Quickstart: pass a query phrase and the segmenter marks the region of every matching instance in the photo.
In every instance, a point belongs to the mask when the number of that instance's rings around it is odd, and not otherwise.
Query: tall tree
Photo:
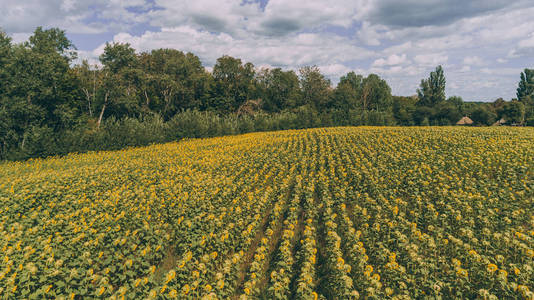
[[[150,78],[150,83],[153,93],[152,98],[157,99],[160,105],[159,108],[164,117],[168,117],[183,109],[198,108],[205,92],[206,72],[201,63],[199,58],[191,53],[186,54],[180,51],[173,49],[160,49],[152,51],[150,54],[143,54],[143,66],[144,71]]]
[[[299,69],[300,75],[300,81],[303,99],[303,103],[313,106],[316,110],[321,110],[328,107],[330,99],[331,87],[331,81],[322,74],[317,66],[307,66]]]
[[[65,116],[72,113],[66,111],[74,108],[78,98],[76,77],[70,70],[70,63],[75,56],[71,53],[75,47],[66,37],[64,31],[55,28],[44,30],[39,27],[29,39],[29,42],[14,47],[8,70],[12,79],[7,92],[10,97],[17,98],[23,98],[27,106],[36,105],[45,112],[43,116],[47,125],[58,129],[65,120]]]
[[[357,108],[359,104],[362,94],[363,81],[364,79],[361,75],[357,75],[352,71],[341,77],[339,82],[335,90],[332,103],[334,108],[346,111]]]
[[[526,113],[526,118],[534,118],[534,69],[524,69],[520,76],[520,79],[517,90],[517,99],[524,104]]]
[[[517,92],[517,98],[518,100],[523,102],[524,101],[528,98],[532,98],[534,95],[534,69],[524,69],[520,76],[520,81],[518,85]]]
[[[0,30],[0,106],[0,158],[5,156],[10,146],[17,137],[17,133],[13,131],[13,119],[9,109],[10,104],[5,94],[8,82],[8,72],[6,67],[11,58],[12,45],[11,44],[11,38],[7,36],[4,32]]]
[[[501,117],[503,118],[509,123],[523,124],[523,123],[525,119],[525,106],[522,102],[515,100],[513,100],[509,102],[506,102],[501,111]]]
[[[86,107],[88,116],[92,119],[94,112],[94,106],[96,101],[97,91],[100,86],[100,81],[96,79],[98,79],[99,75],[99,71],[97,66],[90,66],[87,60],[83,60],[81,64],[73,67],[73,71],[76,75],[78,79],[79,83],[79,87],[83,93],[84,97],[86,101]]]
[[[213,76],[215,85],[212,103],[213,107],[217,110],[224,111],[235,111],[247,100],[256,96],[255,85],[256,87],[254,65],[251,63],[242,64],[241,60],[230,56],[225,55],[217,59],[217,61],[213,69]]]
[[[487,105],[478,105],[470,114],[469,118],[470,117],[476,125],[491,125],[496,120],[497,116],[493,111],[489,109]]]
[[[259,95],[262,100],[263,109],[269,112],[276,112],[288,108],[293,108],[300,104],[300,93],[298,76],[292,71],[284,71],[278,67],[274,69],[265,69],[259,72],[257,76]]]
[[[381,79],[377,74],[371,74],[362,80],[362,90],[360,99],[361,106],[364,111],[368,110],[383,111],[387,111],[391,109],[392,99],[391,93],[391,89],[385,80]]]
[[[99,77],[101,89],[99,100],[100,111],[97,123],[99,128],[107,110],[111,110],[110,114],[119,117],[130,114],[133,110],[137,110],[136,87],[132,79],[136,73],[134,69],[137,67],[137,57],[133,48],[127,43],[106,43],[103,54],[99,58],[103,66]]]
[[[403,125],[409,125],[407,126],[415,125],[414,118],[414,114],[416,110],[416,102],[418,101],[417,96],[406,97],[400,96],[393,96],[393,114],[398,124]]]
[[[59,54],[68,60],[69,62],[77,58],[76,48],[72,42],[66,36],[65,31],[58,28],[52,28],[45,30],[41,27],[37,27],[33,34],[29,39],[27,45],[34,51],[38,53],[45,54],[54,52]]]
[[[419,100],[418,105],[423,106],[427,106],[431,107],[445,100],[445,87],[446,81],[443,70],[441,65],[436,67],[435,71],[431,72],[429,78],[421,80],[420,87],[417,91],[418,96]]]
[[[11,58],[12,47],[11,42],[11,38],[4,33],[4,32],[0,30],[0,82],[4,83],[0,85],[0,96],[4,94],[5,92],[8,75],[6,68]]]
[[[122,70],[126,68],[132,67],[136,62],[136,58],[135,49],[133,49],[129,43],[106,43],[103,54],[99,58],[100,61],[105,68],[114,73],[117,73]]]
[[[70,70],[70,63],[75,57],[73,44],[66,38],[64,31],[55,28],[44,30],[40,26],[28,40],[30,41],[10,47],[10,40],[4,34],[0,34],[0,52],[7,53],[7,59],[0,57],[0,76],[2,80],[0,87],[1,109],[8,119],[2,126],[8,130],[1,130],[9,133],[10,147],[25,151],[28,138],[33,132],[39,132],[41,127],[46,131],[53,130],[58,131],[73,126],[79,114],[77,110],[78,102],[77,85],[76,78]]]

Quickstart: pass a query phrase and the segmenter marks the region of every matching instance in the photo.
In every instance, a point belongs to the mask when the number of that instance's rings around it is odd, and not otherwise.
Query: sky
[[[534,68],[534,0],[403,0],[322,0],[96,0],[0,0],[0,28],[17,42],[25,41],[38,25],[45,28],[56,27],[64,30],[79,50],[79,57],[96,64],[106,42],[128,43],[139,52],[160,48],[172,48],[196,54],[209,71],[221,55],[230,55],[252,63],[258,68],[278,67],[295,70],[308,65],[316,65],[335,85],[341,76],[351,71],[364,75],[375,73],[387,80],[394,95],[414,95],[422,78],[426,78],[437,65],[443,65],[447,81],[446,96],[460,96],[467,101],[492,101],[500,97],[507,99],[514,98],[521,71],[525,68]]]

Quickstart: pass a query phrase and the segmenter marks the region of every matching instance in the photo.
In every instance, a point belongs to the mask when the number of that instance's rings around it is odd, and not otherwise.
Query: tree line
[[[442,67],[438,66],[427,78],[422,80],[416,95],[409,97],[393,96],[387,82],[375,74],[364,76],[350,72],[340,78],[339,82],[334,88],[328,78],[315,66],[307,66],[295,71],[278,68],[258,69],[251,63],[226,55],[219,58],[209,73],[196,55],[173,49],[160,49],[138,53],[127,43],[107,43],[98,66],[92,66],[86,61],[76,64],[77,54],[75,46],[66,36],[64,31],[57,28],[45,29],[38,27],[25,43],[14,44],[6,34],[0,31],[0,159],[22,159],[75,152],[121,148],[175,140],[190,137],[203,137],[268,130],[293,129],[327,126],[364,125],[453,125],[463,116],[468,116],[478,125],[489,125],[502,118],[509,124],[534,125],[534,70],[525,69],[521,74],[517,90],[517,98],[510,101],[499,99],[491,103],[464,102],[460,97],[445,97],[446,80]]]

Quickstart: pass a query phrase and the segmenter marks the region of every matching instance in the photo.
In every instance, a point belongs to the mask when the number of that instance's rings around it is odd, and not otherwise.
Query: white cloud
[[[60,27],[70,33],[101,33],[110,30],[124,30],[135,24],[147,21],[147,15],[133,12],[129,8],[146,8],[150,7],[150,3],[144,0],[120,1],[115,0],[111,1],[101,0],[92,1],[76,0],[46,0],[48,1],[34,0],[17,1],[11,0],[0,0],[0,27],[4,30],[12,33],[33,32],[35,28],[39,26],[48,27]]]
[[[435,66],[446,63],[448,60],[448,56],[443,53],[434,53],[430,54],[423,54],[417,55],[414,57],[414,61],[419,64],[423,66]]]
[[[471,67],[469,66],[463,66],[460,70],[459,72],[469,72],[471,71]]]
[[[304,30],[319,29],[329,25],[344,27],[349,27],[357,19],[361,12],[359,3],[363,0],[357,1],[348,0],[336,1],[309,0],[304,3],[299,1],[269,0],[262,11],[259,2],[249,1],[223,0],[200,0],[190,1],[156,0],[156,6],[164,9],[151,12],[151,25],[165,27],[171,27],[187,25],[197,29],[207,30],[213,32],[224,32],[234,36],[243,36],[253,34],[264,36],[282,36]]]
[[[510,51],[509,56],[509,57],[514,58],[525,56],[534,56],[534,32],[530,34],[530,37],[523,39],[518,42],[516,47]]]
[[[335,80],[353,70],[350,69],[350,68],[342,64],[337,63],[335,64],[325,65],[319,66],[320,71],[329,77],[333,77],[334,79]]]
[[[383,34],[379,33],[380,29],[384,30],[384,27],[373,25],[366,21],[364,21],[360,29],[357,33],[357,37],[367,45],[376,46],[380,45],[381,44],[380,39],[383,38]]]
[[[479,66],[483,66],[487,64],[479,57],[477,56],[467,56],[463,58],[463,63],[467,65]]]
[[[373,62],[373,66],[379,67],[386,66],[392,66],[402,64],[407,62],[406,54],[398,55],[394,54],[389,56],[386,59],[382,58],[378,59]]]

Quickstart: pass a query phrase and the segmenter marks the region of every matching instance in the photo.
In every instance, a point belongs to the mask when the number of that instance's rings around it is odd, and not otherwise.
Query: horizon
[[[447,80],[446,97],[459,96],[468,102],[490,102],[500,98],[508,100],[515,98],[521,70],[532,67],[534,55],[534,20],[528,17],[534,14],[534,5],[528,1],[517,1],[511,4],[500,0],[489,3],[479,0],[460,5],[461,1],[435,1],[423,4],[412,1],[400,5],[388,0],[338,2],[327,4],[321,1],[307,1],[303,3],[272,0],[252,1],[222,1],[202,0],[191,3],[159,0],[151,1],[138,0],[127,3],[110,3],[98,1],[90,5],[78,0],[53,1],[49,2],[29,1],[22,3],[0,0],[5,9],[0,12],[0,27],[17,43],[25,41],[38,25],[44,28],[57,27],[66,31],[67,36],[78,48],[79,58],[95,64],[106,42],[130,43],[138,53],[160,48],[171,48],[197,55],[209,71],[218,57],[229,55],[254,64],[256,68],[268,67],[297,70],[304,65],[317,65],[335,86],[341,76],[351,71],[364,75],[374,73],[385,79],[391,87],[393,95],[412,96],[421,82],[438,64],[443,66]]]

